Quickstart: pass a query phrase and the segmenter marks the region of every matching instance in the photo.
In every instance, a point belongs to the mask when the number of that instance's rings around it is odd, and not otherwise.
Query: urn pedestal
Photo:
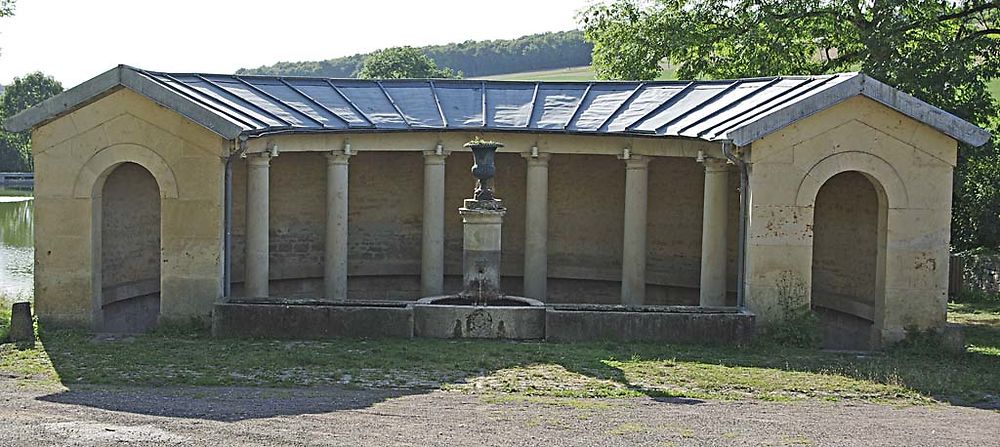
[[[500,280],[501,244],[502,222],[506,211],[497,199],[486,203],[472,199],[467,199],[464,206],[458,210],[463,220],[463,291],[459,294],[476,304],[486,304],[501,297]]]

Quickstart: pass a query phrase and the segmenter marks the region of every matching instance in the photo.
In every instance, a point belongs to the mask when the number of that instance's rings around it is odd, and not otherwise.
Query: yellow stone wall
[[[349,160],[349,201],[348,240],[349,299],[390,299],[413,300],[420,297],[423,165],[422,145],[434,146],[433,134],[410,133],[398,146],[379,146],[371,135],[351,135],[353,156]],[[625,164],[610,151],[623,149],[625,143],[593,139],[595,156],[579,154],[587,149],[570,137],[544,137],[552,147],[572,152],[553,155],[549,170],[549,302],[619,303],[620,294]],[[282,150],[270,163],[270,292],[276,296],[316,296],[322,292],[325,212],[326,160],[321,152],[292,150],[295,140],[302,141],[305,136],[287,136],[270,140]],[[697,304],[702,217],[703,167],[693,157],[661,156],[650,161],[647,296],[648,304]],[[526,190],[526,161],[513,143],[496,155],[495,191],[508,209],[504,219],[502,242],[502,270],[504,291],[514,294],[522,292]],[[446,162],[445,197],[445,291],[461,289],[463,230],[457,210],[472,193],[476,181],[471,176],[472,154],[461,147],[461,140],[454,138]],[[241,295],[244,275],[245,202],[246,166],[241,160],[234,165],[233,294]],[[738,178],[734,169],[731,179],[729,236],[731,252],[730,287],[734,292],[738,203]],[[313,134],[313,148],[335,143],[317,141],[326,137]],[[508,143],[524,136],[504,135],[496,138]]]
[[[945,323],[952,181],[957,154],[956,140],[867,98],[852,98],[776,132],[754,143],[750,149],[752,202],[748,242],[747,305],[758,317],[758,322],[767,324],[780,320],[788,309],[809,305],[811,280],[813,212],[818,189],[833,175],[846,171],[859,171],[874,180],[886,204],[884,254],[876,269],[884,298],[878,304],[876,327],[881,330],[882,342],[892,342],[902,337],[907,326],[922,329],[939,327]],[[856,244],[856,240],[843,240],[844,244]]]
[[[223,158],[228,149],[227,142],[213,133],[129,90],[120,89],[84,107],[35,129],[32,136],[36,170],[35,233],[35,303],[40,320],[63,325],[89,326],[99,323],[100,314],[93,311],[100,299],[100,270],[92,267],[99,265],[101,192],[105,176],[121,162],[134,162],[151,171],[159,187],[161,214],[161,320],[189,321],[191,317],[206,317],[221,292],[221,274]]]

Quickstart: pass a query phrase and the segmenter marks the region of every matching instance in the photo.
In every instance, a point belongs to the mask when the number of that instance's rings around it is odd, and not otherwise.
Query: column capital
[[[647,156],[630,154],[626,157],[621,155],[617,158],[624,160],[626,164],[626,169],[647,169],[651,158]]]
[[[256,166],[268,166],[271,160],[272,156],[270,152],[264,151],[266,152],[252,153],[247,153],[245,154],[247,162],[251,165]]]
[[[349,161],[349,158],[353,155],[340,151],[335,150],[324,153],[324,156],[327,158],[328,164],[346,165]]]
[[[707,173],[726,172],[728,171],[729,160],[724,159],[710,158],[706,158],[703,162]]]
[[[423,153],[425,165],[445,164],[446,158],[450,155],[451,151],[443,151],[439,152],[435,150],[428,150],[421,152]]]
[[[533,154],[530,152],[524,152],[520,155],[527,160],[529,166],[546,166],[551,158],[551,154],[543,152],[537,152]]]

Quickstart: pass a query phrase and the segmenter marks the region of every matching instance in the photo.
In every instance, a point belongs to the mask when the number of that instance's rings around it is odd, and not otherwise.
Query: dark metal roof
[[[537,82],[458,80],[372,80],[173,73],[154,72],[119,65],[117,79],[109,80],[144,94],[228,138],[299,132],[311,133],[365,131],[458,130],[514,131],[694,138],[709,141],[729,140],[741,146],[855,95],[866,95],[967,143],[981,146],[990,134],[943,111],[858,73],[850,73],[807,77],[791,76],[723,81],[587,82]],[[64,94],[83,88],[81,92],[26,116],[19,115],[8,121],[8,128],[31,128],[94,98],[102,88],[97,81],[108,72]]]

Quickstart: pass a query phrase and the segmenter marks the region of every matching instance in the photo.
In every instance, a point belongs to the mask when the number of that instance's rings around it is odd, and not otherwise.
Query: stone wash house
[[[810,306],[821,314],[828,333],[840,333],[856,346],[879,346],[903,338],[906,328],[935,329],[945,324],[952,180],[959,144],[983,145],[989,133],[862,74],[686,82],[514,82],[463,80],[362,80],[163,73],[119,66],[6,121],[8,131],[31,129],[36,170],[36,304],[38,317],[48,324],[92,327],[101,330],[139,330],[163,322],[208,321],[230,297],[310,299],[317,314],[330,311],[321,303],[407,302],[460,289],[463,235],[457,209],[472,190],[471,157],[462,144],[479,137],[504,143],[496,157],[496,191],[507,207],[502,236],[502,284],[505,291],[553,305],[588,305],[607,310],[736,308],[759,326],[779,324],[788,313]],[[278,318],[259,325],[298,325]]]

